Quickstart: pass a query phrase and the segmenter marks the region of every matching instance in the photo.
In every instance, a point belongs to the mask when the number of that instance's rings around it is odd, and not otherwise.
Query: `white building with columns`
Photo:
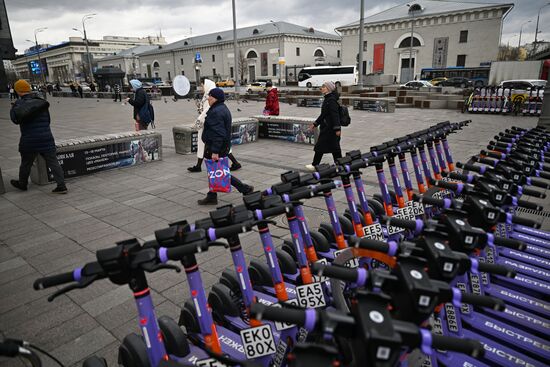
[[[364,24],[363,63],[364,74],[376,73],[396,76],[398,81],[405,82],[412,78],[420,78],[421,68],[462,66],[471,67],[483,65],[497,60],[504,17],[513,9],[513,4],[497,4],[485,2],[474,2],[423,0],[414,0],[411,2],[402,4],[365,18]],[[342,64],[357,64],[359,45],[359,21],[336,28],[342,37]],[[411,31],[413,35],[412,58],[412,74],[409,68]]]

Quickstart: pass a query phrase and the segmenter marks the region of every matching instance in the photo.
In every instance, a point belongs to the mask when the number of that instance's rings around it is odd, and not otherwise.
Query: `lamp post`
[[[409,64],[410,74],[409,72],[410,77],[409,80],[413,80],[414,78],[414,69],[412,63],[413,57],[412,59],[413,51],[414,30],[414,9],[412,9],[410,4],[406,4],[409,8],[409,12],[410,12],[412,16],[411,27],[411,33],[410,44],[409,53],[410,51],[409,58]]]
[[[83,16],[82,21],[83,32],[86,46],[86,50],[87,54],[89,71],[90,75],[90,83],[93,83],[93,74],[91,60],[90,56],[88,40],[86,32],[85,23],[86,20],[93,18],[93,17],[98,14],[92,13],[93,14],[88,14]]]
[[[522,30],[524,25],[533,22],[530,20],[521,25],[520,30],[518,46],[518,62],[519,60],[520,54],[521,42],[522,34]]]
[[[510,49],[509,50],[510,45],[509,47],[510,41],[515,37],[519,35],[517,34],[514,35],[508,39],[506,53],[508,53]]]
[[[550,2],[546,3],[546,4],[539,8],[536,25],[535,38],[534,42],[534,46],[532,54],[536,54],[538,43],[539,23],[540,14],[543,8],[550,5]]]
[[[47,27],[41,27],[43,28],[38,28],[34,30],[35,48],[36,48],[39,65],[39,68],[42,81],[43,85],[47,84],[46,83],[45,77],[44,74],[42,67],[41,59],[40,54],[40,49],[38,45],[37,38],[37,33],[39,33],[47,29]]]
[[[282,66],[280,58],[282,56],[281,49],[281,34],[279,25],[272,20],[269,21],[277,28],[278,32],[278,58],[279,56],[278,63],[279,75],[278,79],[278,83],[279,87],[281,86]]]
[[[236,25],[236,11],[235,0],[232,0],[232,4],[233,26],[233,47],[234,51],[235,83],[235,92],[238,96],[239,92],[240,83],[239,74],[239,57],[237,48],[238,48],[237,44],[238,44],[237,38]]]
[[[359,69],[358,88],[363,89],[363,74],[365,74],[365,70],[363,68],[363,63],[364,41],[364,0],[361,0],[360,13],[359,36],[359,44],[358,63]]]

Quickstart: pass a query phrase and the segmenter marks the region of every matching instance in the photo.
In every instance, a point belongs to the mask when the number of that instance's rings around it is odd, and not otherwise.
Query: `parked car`
[[[266,86],[265,82],[253,82],[249,84],[246,87],[247,92],[250,93],[264,91],[266,90]]]
[[[259,82],[263,84],[265,86],[267,82],[271,82],[272,84],[272,79],[256,79],[255,82]]]
[[[433,78],[430,82],[433,86],[437,86],[440,82],[445,81],[448,79],[445,77],[436,77],[438,78]]]
[[[546,80],[526,79],[520,79],[518,80],[509,80],[503,81],[498,85],[502,88],[508,89],[510,88],[520,90],[529,90],[533,88],[544,88],[548,82]]]
[[[234,87],[235,85],[235,84],[234,80],[230,79],[226,79],[218,82],[216,82],[216,86],[219,87]]]
[[[446,80],[442,81],[437,84],[439,86],[449,86],[463,88],[472,87],[473,83],[468,79],[463,77],[453,77]]]
[[[428,81],[421,80],[419,81],[410,81],[406,83],[401,85],[400,88],[405,89],[413,89],[426,88],[433,87],[433,85]]]
[[[80,82],[82,83],[79,83],[82,88],[83,92],[90,91],[91,91],[91,89],[88,83],[84,82]]]

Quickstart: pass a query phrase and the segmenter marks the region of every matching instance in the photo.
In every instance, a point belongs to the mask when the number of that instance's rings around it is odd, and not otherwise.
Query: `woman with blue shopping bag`
[[[197,201],[199,205],[217,205],[217,192],[230,192],[230,186],[234,186],[238,191],[244,195],[253,192],[253,187],[243,183],[236,177],[230,174],[228,155],[231,147],[231,129],[232,117],[230,111],[224,103],[225,97],[223,90],[219,88],[212,88],[208,94],[208,101],[210,108],[207,113],[201,138],[205,145],[205,157],[209,181],[209,186],[210,190],[205,198]]]

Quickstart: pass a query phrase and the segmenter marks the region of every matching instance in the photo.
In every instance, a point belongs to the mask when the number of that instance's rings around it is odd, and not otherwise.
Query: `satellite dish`
[[[183,75],[179,75],[174,78],[173,83],[173,88],[176,94],[180,96],[185,96],[189,93],[190,89],[190,83],[188,79],[184,76]]]

